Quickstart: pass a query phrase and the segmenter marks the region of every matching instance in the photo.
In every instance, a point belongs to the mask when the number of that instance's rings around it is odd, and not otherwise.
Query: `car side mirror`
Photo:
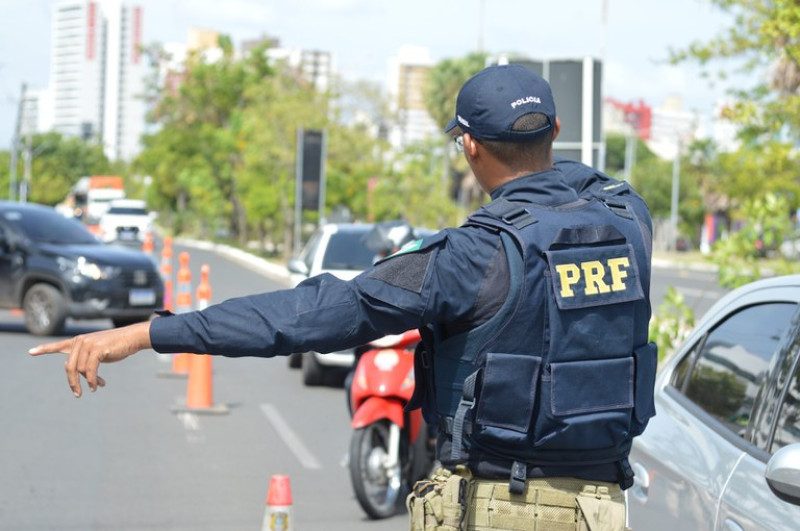
[[[301,260],[297,258],[293,258],[295,259],[290,259],[287,265],[289,272],[305,276],[308,276],[310,271],[306,264]]]
[[[795,443],[782,448],[775,453],[768,462],[765,474],[767,483],[774,494],[784,501],[800,506],[800,443]]]

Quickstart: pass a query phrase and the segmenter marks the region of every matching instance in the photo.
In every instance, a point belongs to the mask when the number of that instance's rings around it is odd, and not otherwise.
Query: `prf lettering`
[[[560,293],[562,297],[566,298],[575,296],[573,288],[583,277],[585,286],[584,291],[585,295],[595,295],[627,290],[624,280],[628,275],[627,269],[631,266],[628,257],[609,258],[604,265],[601,261],[596,260],[577,263],[558,264],[555,269],[559,277],[561,286]],[[610,273],[611,285],[607,284],[604,279],[606,272]]]

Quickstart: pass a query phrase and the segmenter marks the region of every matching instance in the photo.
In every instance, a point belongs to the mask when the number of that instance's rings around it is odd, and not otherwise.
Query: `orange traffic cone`
[[[154,251],[154,247],[153,236],[151,232],[147,232],[144,236],[143,244],[142,245],[142,252],[148,256],[152,256]]]
[[[172,412],[190,412],[206,414],[227,414],[229,410],[225,404],[214,404],[212,386],[212,355],[184,354],[189,359],[189,370],[185,404],[177,404],[172,407]]]
[[[262,531],[288,531],[292,530],[291,521],[292,496],[289,476],[285,475],[273,475],[271,478],[266,503],[266,509],[262,525]]]
[[[175,303],[175,309],[176,313],[186,313],[192,311],[191,276],[191,272],[189,268],[189,263],[190,257],[189,253],[184,251],[179,254],[179,268],[177,272],[177,281]],[[181,353],[173,355],[173,362],[172,367],[173,373],[181,375],[188,375],[189,371],[189,367],[190,355]]]
[[[166,235],[163,240],[163,245],[161,255],[161,275],[165,285],[164,304],[165,309],[172,311],[174,310],[173,302],[172,263],[173,252],[172,245],[172,237]]]
[[[204,264],[201,268],[201,279],[196,290],[196,297],[197,301],[196,310],[203,310],[209,306],[211,297],[211,288],[209,280],[209,268],[208,264]]]
[[[186,400],[185,406],[177,405],[173,408],[173,412],[188,411],[200,413],[223,414],[228,413],[228,408],[223,404],[213,404],[212,377],[212,357],[208,355],[188,354],[178,354],[188,358],[188,376]],[[198,309],[202,309],[208,306],[211,294],[211,289],[208,281],[209,265],[203,264],[201,271],[201,282],[197,289]],[[181,253],[181,262],[183,267],[183,253]],[[179,269],[179,279],[182,274]]]

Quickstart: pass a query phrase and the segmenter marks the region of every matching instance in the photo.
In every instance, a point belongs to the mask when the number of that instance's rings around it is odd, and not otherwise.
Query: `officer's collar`
[[[512,200],[511,196],[524,195],[530,201],[549,204],[562,204],[579,199],[577,192],[566,184],[558,170],[551,168],[543,171],[536,172],[519,177],[504,183],[493,190],[490,195],[493,200],[504,197]]]

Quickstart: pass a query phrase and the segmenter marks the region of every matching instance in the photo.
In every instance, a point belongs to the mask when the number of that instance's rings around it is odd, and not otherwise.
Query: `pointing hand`
[[[83,394],[79,376],[84,377],[91,391],[96,391],[97,387],[105,387],[105,380],[98,375],[98,368],[100,363],[109,363],[122,360],[139,351],[151,347],[149,335],[150,322],[143,322],[121,328],[101,331],[78,336],[68,339],[40,345],[30,349],[28,353],[34,356],[53,353],[63,353],[68,356],[65,366],[68,384],[77,398]]]

